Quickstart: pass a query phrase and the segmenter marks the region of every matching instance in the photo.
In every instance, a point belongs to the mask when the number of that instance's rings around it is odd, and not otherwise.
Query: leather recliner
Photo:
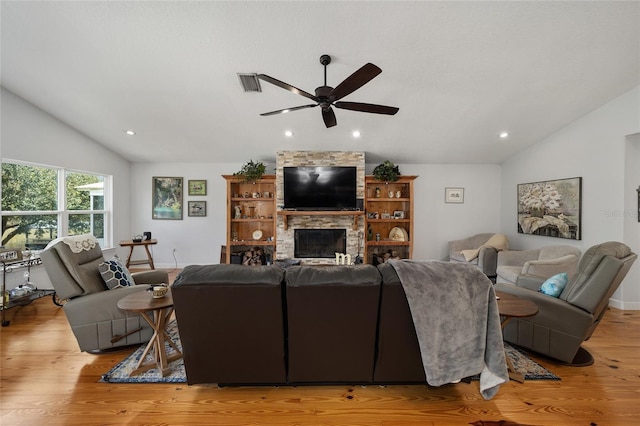
[[[172,292],[188,384],[207,383],[230,384],[281,384],[286,382],[286,364],[283,305],[283,269],[273,265],[250,267],[234,264],[215,265],[193,265],[185,267],[173,283]]]
[[[99,272],[99,265],[105,261],[101,247],[91,234],[72,237],[76,241],[89,238],[96,245],[75,254],[63,238],[47,247],[40,254],[45,269],[59,299],[67,301],[62,305],[68,321],[76,338],[81,351],[96,352],[117,347],[143,343],[151,338],[153,331],[150,326],[138,313],[121,311],[117,306],[117,302],[125,296],[134,292],[145,291],[149,286],[137,285],[109,290]],[[137,284],[149,284],[168,283],[168,275],[166,271],[153,270],[139,272],[131,274]]]
[[[627,274],[637,256],[627,245],[619,242],[606,242],[589,248],[581,258],[577,273],[570,280],[558,298],[537,292],[545,279],[534,275],[521,276],[516,284],[498,283],[495,287],[496,291],[503,291],[535,302],[539,308],[538,314],[529,318],[513,318],[504,328],[504,337],[506,341],[567,363],[589,364],[593,358],[583,349],[576,359],[582,343],[590,338],[607,310],[609,300]]]
[[[385,263],[377,266],[382,276],[382,283],[379,314],[378,337],[374,375],[374,382],[383,384],[402,383],[427,383],[419,345],[414,323],[405,292],[396,271],[391,265]]]
[[[298,266],[289,268],[285,275],[287,312],[289,383],[323,382],[328,383],[370,383],[373,377],[374,359],[381,276],[376,267],[371,265],[349,266]]]

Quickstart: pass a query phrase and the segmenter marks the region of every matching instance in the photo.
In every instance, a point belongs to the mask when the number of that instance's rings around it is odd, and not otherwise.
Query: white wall
[[[130,215],[129,162],[96,142],[63,123],[47,113],[2,87],[0,94],[1,112],[1,129],[0,138],[2,158],[67,168],[79,171],[89,171],[113,176],[114,197],[113,204],[114,218],[113,238],[115,242],[130,238]],[[40,288],[53,288],[39,265],[32,272],[32,281]],[[23,271],[19,270],[7,277],[7,289],[11,289],[23,281]],[[119,248],[118,252],[121,256],[127,253]]]
[[[401,173],[408,175],[419,175],[414,184],[414,259],[426,260],[433,259],[443,260],[448,258],[448,244],[450,240],[462,239],[477,233],[492,232],[500,232],[500,165],[447,165],[429,164],[427,165],[399,165]],[[464,203],[460,204],[445,203],[445,187],[464,187]]]
[[[615,213],[623,217],[624,229],[624,240],[632,249],[636,253],[640,253],[640,223],[638,220],[638,191],[640,187],[640,143],[640,132],[627,138],[626,144],[625,161],[625,206],[623,210]],[[640,267],[634,265],[616,294],[615,294],[611,304],[619,308],[640,310]]]
[[[624,215],[615,213],[625,210],[625,168],[631,167],[637,169],[640,165],[637,161],[625,162],[627,136],[640,132],[640,87],[636,87],[540,142],[506,161],[502,165],[501,212],[501,229],[510,239],[512,248],[522,249],[535,248],[547,245],[568,244],[585,251],[591,246],[606,241],[622,241],[634,246],[638,241],[626,241],[624,233]],[[517,234],[517,215],[516,184],[520,183],[582,176],[582,241]],[[619,291],[613,299],[618,300],[621,306],[638,301],[621,300]],[[638,286],[638,282],[626,283],[622,286]],[[640,267],[635,263],[634,268]]]
[[[241,164],[185,163],[132,163],[131,173],[132,203],[132,215],[131,226],[133,234],[150,231],[159,244],[153,246],[154,262],[157,267],[166,268],[183,267],[190,264],[206,264],[219,263],[221,246],[226,244],[226,181],[222,178],[222,174],[232,174],[240,169]],[[152,178],[154,177],[182,177],[184,181],[183,203],[186,208],[188,201],[207,201],[206,217],[189,217],[185,207],[182,220],[152,220]],[[207,180],[207,196],[188,196],[187,180]],[[134,257],[139,258],[141,253],[134,252]],[[273,168],[267,168],[267,172],[271,172]]]
[[[132,215],[131,226],[133,234],[151,230],[153,238],[158,238],[158,244],[153,248],[156,267],[172,268],[195,264],[219,263],[220,247],[226,243],[226,183],[221,174],[232,174],[240,169],[241,164],[183,163],[170,164],[133,163],[131,171],[132,193],[137,195],[132,199]],[[499,165],[399,165],[401,173],[408,175],[420,175],[415,183],[415,209],[418,214],[415,219],[414,259],[445,259],[448,255],[447,242],[452,239],[463,238],[475,233],[497,231],[500,224],[498,207],[499,203],[500,169]],[[202,197],[189,197],[185,191],[184,198],[185,205],[188,200],[207,200],[207,217],[188,217],[186,211],[182,220],[153,220],[151,216],[152,180],[154,176],[183,177],[185,184],[190,179],[207,179],[207,195]],[[444,187],[465,187],[465,202],[461,204],[444,204]],[[369,175],[377,164],[366,165],[366,170]],[[266,172],[271,173],[274,167],[268,163]],[[176,259],[171,251],[176,248]]]
[[[1,130],[2,158],[68,168],[73,170],[94,172],[113,176],[113,187],[115,196],[113,200],[114,242],[130,238],[129,217],[130,208],[129,171],[129,162],[96,142],[7,90],[3,87],[0,94],[2,126]]]

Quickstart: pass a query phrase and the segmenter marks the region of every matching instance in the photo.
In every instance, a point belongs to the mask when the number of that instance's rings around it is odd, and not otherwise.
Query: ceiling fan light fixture
[[[261,116],[270,116],[319,106],[324,124],[328,128],[336,126],[337,122],[333,107],[340,109],[388,115],[395,115],[400,108],[382,105],[354,102],[345,102],[340,100],[362,87],[382,72],[380,68],[371,63],[367,63],[349,76],[334,88],[327,84],[327,65],[331,63],[331,57],[323,54],[320,58],[320,62],[324,67],[324,84],[315,89],[315,95],[284,82],[264,74],[258,74],[256,78],[314,101],[315,103],[262,113]]]

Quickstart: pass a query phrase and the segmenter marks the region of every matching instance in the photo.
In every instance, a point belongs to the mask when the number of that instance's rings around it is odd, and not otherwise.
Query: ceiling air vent
[[[261,88],[257,74],[253,73],[237,73],[240,83],[244,92],[262,92]]]

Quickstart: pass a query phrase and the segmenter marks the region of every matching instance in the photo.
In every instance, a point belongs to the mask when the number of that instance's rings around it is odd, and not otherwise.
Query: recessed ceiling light
[[[126,130],[125,132],[126,134],[131,136],[137,134],[132,130]]]
[[[500,133],[499,136],[501,139],[505,139],[509,137],[509,133],[506,131],[504,131]]]
[[[352,136],[355,138],[359,138],[361,136],[361,132],[357,130],[356,130],[352,132]]]
[[[291,137],[295,134],[290,130],[286,130],[284,133],[286,137]]]

